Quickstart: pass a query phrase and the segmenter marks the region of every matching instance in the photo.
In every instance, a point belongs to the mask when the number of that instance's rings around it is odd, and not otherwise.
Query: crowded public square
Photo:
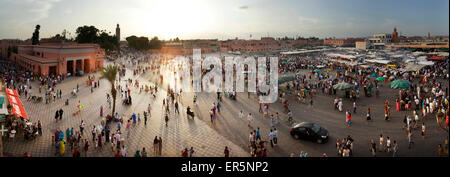
[[[0,0],[0,153],[0,157],[49,157],[56,158],[69,157],[90,159],[112,157],[183,157],[174,167],[185,165],[181,172],[192,172],[190,157],[246,157],[216,165],[235,172],[257,171],[264,162],[269,172],[278,166],[290,171],[280,163],[256,160],[252,157],[287,157],[274,159],[345,157],[378,159],[402,157],[449,157],[449,0],[422,1],[418,0],[372,1],[244,0],[217,1],[203,0],[132,0],[126,1]],[[212,159],[206,158],[209,162],[200,167],[214,170]],[[167,170],[176,173],[180,170]],[[233,165],[228,168],[225,163]]]
[[[9,61],[2,61],[1,71],[5,87],[16,92],[26,111],[27,118],[9,118],[6,123],[7,135],[3,143],[4,156],[61,157],[179,157],[183,156],[198,157],[365,157],[394,157],[398,156],[421,157],[448,156],[448,58],[435,64],[426,66],[414,72],[374,64],[358,64],[343,62],[332,55],[321,52],[309,55],[272,55],[278,57],[278,93],[276,103],[259,103],[259,96],[264,93],[245,91],[241,93],[235,91],[227,92],[186,92],[187,88],[182,88],[182,71],[175,55],[153,54],[124,50],[121,56],[105,62],[103,71],[97,71],[80,76],[65,77],[61,76],[43,77],[34,75]],[[304,140],[292,133],[298,124],[304,122],[312,123],[328,131],[323,139]],[[115,65],[118,69],[111,82],[104,72]],[[201,58],[213,56],[223,59],[230,54],[211,55],[205,54]],[[111,86],[116,89],[116,101],[112,99]],[[318,133],[313,128],[306,133]],[[203,76],[208,70],[204,67]]]

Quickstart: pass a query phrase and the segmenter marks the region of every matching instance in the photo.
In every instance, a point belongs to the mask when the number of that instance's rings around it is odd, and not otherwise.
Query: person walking
[[[425,130],[426,132],[425,127],[425,123],[422,123],[421,131],[422,139],[425,139]]]
[[[193,157],[193,155],[195,152],[192,146],[189,151],[189,157]]]
[[[56,122],[58,122],[59,116],[59,111],[58,109],[55,113],[55,118]]]
[[[248,127],[251,127],[251,123],[253,120],[253,118],[250,112],[247,117],[248,123]]]
[[[387,136],[386,139],[386,150],[388,154],[391,152],[391,141],[389,136]]]
[[[86,158],[87,156],[88,149],[89,147],[89,143],[87,139],[85,139],[84,149],[85,155]]]
[[[377,153],[376,148],[376,144],[373,139],[371,139],[370,146],[371,147],[370,150],[372,154],[373,157],[376,157],[376,151]]]
[[[229,157],[230,153],[229,149],[226,145],[224,151],[224,157]]]
[[[371,118],[370,107],[368,107],[367,113],[366,118],[367,116],[367,121],[369,121],[373,118]]]
[[[146,114],[148,113],[144,111],[143,113],[144,117],[144,125],[146,125],[147,121],[148,114]]]
[[[100,117],[103,117],[103,106],[101,104],[100,109]]]
[[[145,147],[143,147],[142,150],[141,155],[142,153],[142,157],[147,157],[147,153]]]
[[[260,129],[258,126],[257,129],[255,133],[256,138],[255,141],[256,143],[257,140],[261,140],[261,136]]]
[[[350,127],[352,122],[351,121],[351,114],[349,110],[347,110],[346,113],[346,122],[348,127]]]
[[[398,150],[399,148],[397,143],[395,139],[393,142],[393,157],[397,157],[396,156],[398,152]]]
[[[168,126],[169,116],[168,118],[168,113],[165,113],[165,118],[166,128]]]
[[[411,149],[411,145],[414,144],[412,137],[412,132],[411,131],[412,130],[408,131],[408,140],[409,144],[408,145],[408,149]]]
[[[153,147],[154,151],[154,155],[157,156],[158,152],[159,145],[159,141],[157,137],[158,136],[155,136],[154,141]]]
[[[123,145],[120,151],[121,151],[121,157],[126,157],[127,152],[125,147],[123,146],[125,145]]]
[[[158,140],[159,150],[159,154],[161,157],[162,153],[162,137],[160,136]]]
[[[274,145],[273,140],[273,131],[274,130],[270,129],[269,136],[269,137],[270,142],[272,149]]]
[[[278,131],[275,127],[274,129],[273,134],[273,142],[274,146],[277,146],[277,143]]]
[[[379,152],[383,152],[381,151],[386,149],[384,149],[384,139],[382,134],[380,134],[379,141]]]
[[[176,100],[175,105],[175,113],[179,114],[178,103]]]
[[[444,157],[444,152],[441,144],[438,144],[438,153],[439,157]]]
[[[85,126],[85,124],[83,120],[82,119],[80,124],[79,128],[80,126],[80,131],[81,135],[83,135],[83,131]]]
[[[62,120],[63,115],[63,111],[64,112],[62,108],[59,110],[59,119]]]

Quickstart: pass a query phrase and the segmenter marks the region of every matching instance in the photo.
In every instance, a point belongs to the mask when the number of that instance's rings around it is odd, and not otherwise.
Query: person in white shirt
[[[121,156],[124,157],[126,157],[126,152],[127,154],[126,149],[123,145],[121,151]]]
[[[250,125],[253,120],[253,118],[251,114],[250,112],[247,117],[248,123],[249,128],[251,125]]]
[[[278,132],[276,128],[274,128],[273,134],[273,138],[274,146],[278,145],[277,144],[277,142]]]
[[[389,135],[386,139],[386,149],[389,154],[391,150],[391,141],[389,137]]]
[[[244,117],[242,109],[239,114],[239,118],[242,119],[243,119],[243,115]]]

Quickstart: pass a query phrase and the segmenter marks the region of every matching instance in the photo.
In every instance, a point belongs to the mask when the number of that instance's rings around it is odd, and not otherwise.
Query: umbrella
[[[283,61],[283,64],[287,64],[287,61]]]
[[[383,81],[387,79],[384,77],[379,77],[375,79],[378,81]]]
[[[398,89],[396,88],[401,89],[405,89],[410,87],[411,85],[411,83],[409,81],[405,80],[401,80],[397,79],[398,80],[394,80],[392,83],[391,81],[391,88]]]
[[[379,75],[377,73],[373,73],[372,76],[373,77],[377,77]]]
[[[295,80],[295,77],[293,76],[283,76],[278,79],[278,84],[282,84],[287,82]]]
[[[315,68],[314,72],[320,72],[322,70],[316,69]]]
[[[344,82],[340,82],[342,83],[339,83],[333,86],[334,89],[340,90],[344,90],[349,89],[355,87],[353,86],[355,85]]]
[[[301,75],[301,73],[296,73],[296,75]]]

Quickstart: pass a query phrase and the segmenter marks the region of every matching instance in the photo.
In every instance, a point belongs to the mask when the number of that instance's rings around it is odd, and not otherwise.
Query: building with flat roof
[[[325,39],[323,42],[324,45],[328,45],[342,47],[353,47],[355,46],[355,42],[365,41],[365,39],[363,38],[347,38],[343,39]]]
[[[18,53],[11,56],[10,59],[17,64],[29,70],[38,75],[43,76],[60,75],[67,76],[67,74],[74,75],[77,71],[81,71],[85,73],[90,73],[100,68],[102,68],[105,56],[105,51],[97,44],[80,44],[72,42],[67,42],[55,40],[48,40],[42,39],[39,45],[18,45]]]

